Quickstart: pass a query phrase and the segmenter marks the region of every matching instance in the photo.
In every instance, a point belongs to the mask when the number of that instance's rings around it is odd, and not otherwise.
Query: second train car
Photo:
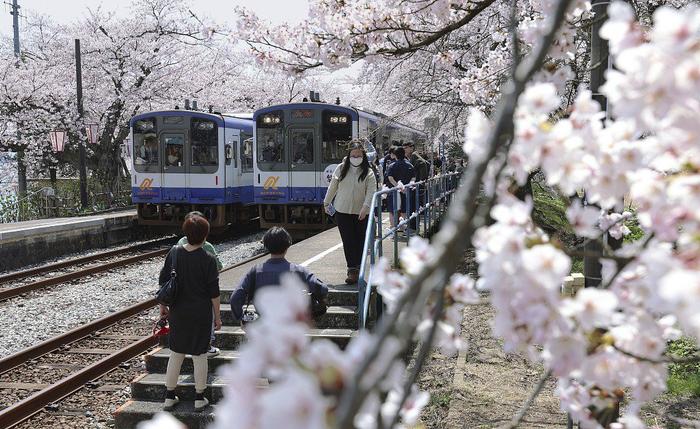
[[[177,227],[181,225],[186,213],[195,210],[203,212],[211,222],[212,231],[222,230],[232,223],[247,222],[258,215],[253,199],[253,128],[252,114],[221,114],[187,110],[171,110],[144,113],[131,118],[132,202],[138,206],[138,224]]]
[[[392,120],[384,115],[351,107],[317,101],[276,105],[258,110],[253,114],[255,146],[253,152],[255,158],[253,183],[254,201],[258,205],[261,227],[279,225],[298,230],[315,230],[327,228],[328,221],[321,205],[334,170],[346,154],[349,141],[354,138],[360,138],[366,141],[368,154],[380,155],[392,145],[413,142],[420,146],[424,144],[427,136],[423,132]]]

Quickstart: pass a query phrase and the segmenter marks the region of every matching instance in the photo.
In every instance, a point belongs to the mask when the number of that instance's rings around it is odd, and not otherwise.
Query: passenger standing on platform
[[[345,280],[347,284],[357,283],[359,276],[359,270],[361,262],[368,216],[373,195],[377,188],[376,178],[372,173],[364,146],[359,140],[352,140],[347,155],[334,171],[324,202],[326,209],[332,202],[336,210],[336,220],[342,240],[347,267],[347,276]]]
[[[425,181],[429,176],[429,165],[427,161],[415,151],[415,142],[409,142],[404,145],[406,157],[407,159],[415,169],[415,178],[416,182]],[[418,207],[415,207],[417,199],[419,205],[423,203],[425,185],[418,185],[418,188],[413,188],[408,192],[407,203],[407,208],[406,212],[410,214],[418,211]],[[417,229],[418,219],[417,217],[409,222],[409,227],[414,230]],[[416,192],[418,192],[418,198],[416,198]]]
[[[392,187],[397,186],[399,181],[403,184],[407,184],[415,180],[416,174],[413,166],[405,158],[405,151],[403,147],[399,147],[395,149],[394,154],[397,159],[389,168],[387,175],[389,181]],[[405,216],[407,209],[406,192],[399,192],[399,205],[396,209],[399,218]],[[390,218],[392,227],[396,225],[399,219],[394,219],[393,213],[394,211],[394,195],[389,195]]]
[[[251,268],[243,278],[240,284],[231,297],[231,309],[235,318],[240,321],[243,316],[243,306],[247,303],[253,301],[256,291],[262,287],[279,285],[282,274],[290,272],[297,273],[303,283],[307,286],[313,300],[317,303],[316,308],[326,308],[325,298],[328,292],[328,287],[312,273],[302,266],[287,261],[285,257],[287,251],[292,244],[292,238],[285,228],[274,226],[263,235],[263,244],[270,253],[270,258],[266,261]]]
[[[192,354],[196,394],[195,399],[195,411],[201,411],[210,403],[204,396],[208,374],[207,351],[210,345],[211,321],[214,316],[216,330],[221,328],[219,278],[215,258],[202,248],[210,229],[207,219],[201,216],[194,215],[185,220],[183,227],[188,243],[174,248],[168,255],[159,277],[159,283],[164,284],[170,278],[171,264],[171,256],[176,257],[177,291],[174,303],[168,307],[160,305],[161,316],[167,316],[170,328],[169,337],[169,347],[171,351],[166,373],[166,395],[164,403],[164,409],[172,409],[180,400],[174,395],[182,363],[186,354]]]
[[[206,252],[214,257],[216,261],[218,271],[223,270],[223,264],[219,258],[216,250],[212,244],[205,240],[202,247]],[[217,356],[220,352],[220,348],[214,347],[215,335],[214,318],[212,318],[210,341],[210,346],[207,352],[208,357],[212,357]],[[198,216],[205,217],[200,211],[191,211],[185,217],[185,221],[193,216]],[[187,236],[183,236],[177,243],[178,246],[183,246],[188,244]]]

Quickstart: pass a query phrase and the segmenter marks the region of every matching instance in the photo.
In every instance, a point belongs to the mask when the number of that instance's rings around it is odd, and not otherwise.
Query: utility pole
[[[16,133],[17,137],[17,149],[16,153],[17,157],[18,183],[18,191],[20,196],[26,195],[27,191],[27,187],[25,157],[24,150],[20,148],[21,136],[19,128],[19,124],[17,124],[17,129]],[[19,11],[20,7],[18,4],[18,0],[12,0],[11,9],[10,13],[13,17],[14,54],[17,61],[20,61],[20,51],[19,28]]]
[[[76,79],[77,85],[77,105],[79,117],[79,123],[82,125],[80,131],[85,135],[87,135],[83,122],[83,116],[84,112],[83,107],[82,80],[80,40],[75,38]],[[88,206],[87,189],[86,159],[85,148],[85,143],[83,138],[79,138],[78,142],[79,152],[79,164],[80,192],[81,206],[84,210]]]
[[[591,66],[590,87],[592,98],[599,103],[606,119],[610,117],[607,98],[600,91],[600,87],[605,83],[605,72],[612,66],[609,54],[609,46],[607,40],[602,39],[599,34],[600,29],[608,18],[607,11],[611,0],[591,0],[592,10],[594,14],[591,31]],[[602,282],[602,267],[598,258],[586,256],[584,260],[584,275],[585,287],[599,287]],[[592,240],[583,247],[586,254],[597,255],[602,253],[603,247],[598,240]],[[616,240],[607,233],[602,237],[613,250],[621,247],[623,240]],[[599,422],[606,427],[611,423],[617,421],[620,415],[618,402],[614,407],[612,414],[606,422]],[[568,415],[567,428],[573,428],[572,418]],[[584,204],[586,203],[584,192]]]
[[[599,103],[607,118],[609,114],[607,98],[600,92],[600,88],[605,81],[605,72],[610,66],[608,42],[599,36],[599,32],[607,17],[607,9],[609,4],[609,0],[594,0],[591,2],[594,15],[591,32],[591,65],[590,88],[593,99]],[[602,282],[601,265],[598,259],[594,257],[584,257],[584,269],[585,287],[598,287]],[[596,240],[592,240],[586,244],[584,249],[587,254],[600,254],[602,251],[601,243]],[[610,238],[607,234],[603,239]]]

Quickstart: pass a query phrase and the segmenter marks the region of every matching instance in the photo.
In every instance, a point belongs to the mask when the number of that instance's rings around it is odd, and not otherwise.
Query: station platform
[[[0,271],[6,271],[68,253],[104,247],[126,241],[130,238],[132,228],[136,219],[136,209],[87,216],[75,217],[42,219],[12,223],[0,224]]]
[[[327,314],[314,320],[314,325],[308,333],[312,340],[324,338],[344,348],[358,332],[358,285],[345,285],[346,267],[341,238],[337,228],[333,228],[292,245],[287,254],[288,260],[306,267],[328,285],[329,289]],[[217,401],[221,399],[224,387],[223,381],[216,375],[216,369],[238,358],[237,348],[245,338],[245,331],[233,321],[229,304],[231,295],[250,268],[266,260],[269,256],[263,256],[237,267],[223,270],[220,275],[222,329],[216,332],[215,345],[221,348],[221,354],[209,359],[209,380],[205,394],[213,405],[203,412],[197,413],[193,411],[194,386],[192,360],[186,358],[176,392],[182,402],[170,413],[190,428],[204,428],[212,421]],[[147,373],[134,380],[131,385],[132,399],[115,411],[115,427],[119,429],[134,428],[138,422],[151,419],[155,412],[161,411],[165,390],[164,382],[169,350],[164,346],[155,349],[145,356]],[[393,243],[387,239],[384,248],[386,255],[392,255]],[[405,247],[407,241],[403,239],[398,242],[400,249]]]

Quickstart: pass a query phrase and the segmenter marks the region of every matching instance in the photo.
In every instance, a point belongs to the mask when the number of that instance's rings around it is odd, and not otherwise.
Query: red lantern
[[[91,124],[86,124],[86,130],[88,138],[89,143],[94,144],[96,144],[98,140],[99,134],[99,124],[93,124],[95,123]]]
[[[67,132],[58,130],[56,131],[50,131],[49,135],[54,152],[62,152],[64,149],[64,145]]]

